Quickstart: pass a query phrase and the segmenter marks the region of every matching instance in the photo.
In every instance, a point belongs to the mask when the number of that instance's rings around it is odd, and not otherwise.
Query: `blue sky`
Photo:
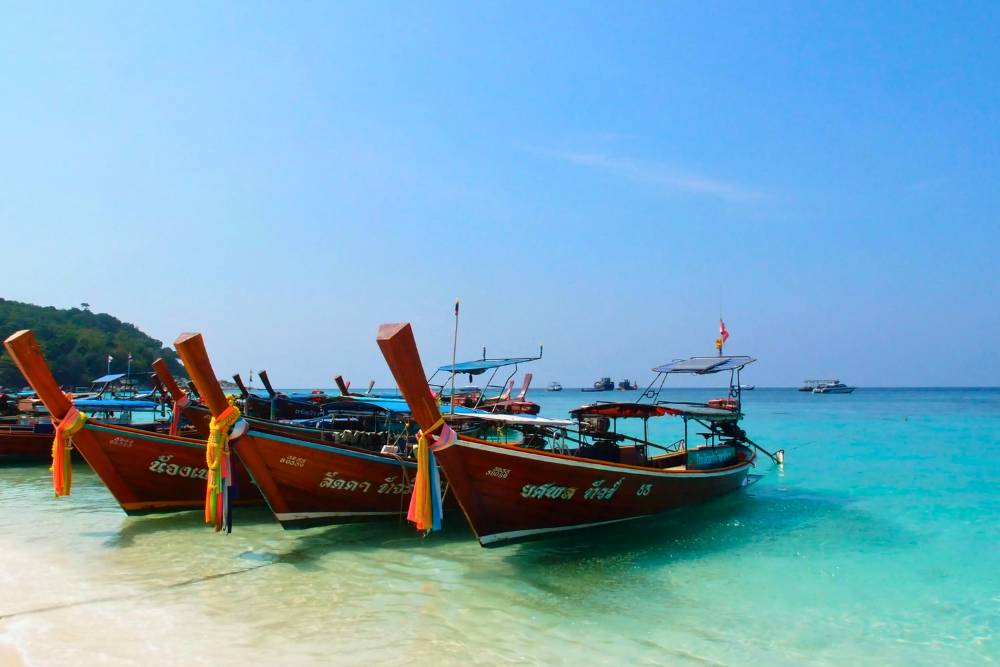
[[[1000,307],[996,269],[1000,231],[1000,4],[988,3],[915,7],[910,3],[803,3],[493,3],[53,4],[4,3],[0,32],[4,93],[0,111],[0,212],[5,238],[3,297],[62,307],[87,301],[169,342],[181,331],[202,330],[220,375],[263,366],[280,386],[329,385],[332,375],[390,383],[373,338],[379,322],[412,320],[428,367],[450,359],[453,299],[463,300],[459,356],[529,354],[543,341],[547,355],[535,367],[537,383],[588,384],[600,374],[647,380],[649,368],[672,357],[711,352],[721,308],[732,336],[728,350],[760,357],[748,379],[763,385],[790,385],[830,373],[860,385],[996,385]]]

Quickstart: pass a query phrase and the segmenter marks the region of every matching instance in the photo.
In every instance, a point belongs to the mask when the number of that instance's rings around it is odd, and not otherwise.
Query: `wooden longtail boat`
[[[191,510],[203,508],[207,473],[204,441],[155,433],[124,426],[89,421],[73,437],[74,446],[104,483],[126,513],[133,515]],[[56,383],[31,332],[24,329],[12,335],[4,343],[12,358],[54,418],[60,422],[74,406]],[[235,466],[238,503],[260,502],[261,498],[242,466]]]
[[[8,424],[0,425],[0,462],[15,461],[50,461],[52,441],[54,436],[54,430],[51,424],[46,423],[24,425],[18,424]]]
[[[524,388],[517,399],[511,400],[509,395],[513,390],[514,377],[520,364],[538,360],[542,357],[543,350],[540,346],[538,357],[508,358],[487,358],[485,347],[481,359],[440,366],[426,381],[433,388],[443,405],[453,405],[502,413],[516,413],[516,408],[504,409],[515,402],[530,403],[523,399],[531,379],[531,374],[526,374]],[[474,376],[484,375],[492,370],[483,389],[473,386],[453,388],[457,376],[468,375],[470,383]],[[513,369],[504,381],[504,385],[495,385],[494,381],[501,369],[513,366]],[[520,405],[520,413],[537,414],[538,410],[530,413],[528,405]],[[445,377],[442,381],[434,382],[440,372]],[[487,395],[491,389],[499,393],[492,396]]]
[[[416,465],[400,456],[324,442],[322,436],[314,431],[249,419],[247,431],[231,441],[236,458],[244,464],[276,517],[284,528],[296,528],[337,523],[397,519],[405,513]],[[174,344],[205,406],[211,414],[218,416],[229,405],[216,379],[200,333],[181,334]]]
[[[564,445],[569,432],[553,429],[539,446],[528,447],[499,444],[460,435],[449,444],[430,447],[480,544],[488,547],[652,515],[713,498],[743,487],[756,453],[735,435],[721,439],[718,445],[671,451],[647,458],[645,442],[624,442],[610,437],[594,438],[581,434],[575,451]],[[440,413],[438,403],[427,384],[410,324],[385,324],[378,331],[378,343],[395,379],[422,429],[439,428]],[[561,443],[562,453],[551,451]]]
[[[512,399],[503,402],[496,406],[493,411],[508,414],[538,415],[540,411],[540,405],[531,401],[527,400],[526,396],[533,377],[533,373],[526,373],[524,377],[524,381],[521,389],[517,396]]]
[[[331,445],[346,445],[357,450],[380,452],[385,445],[392,445],[410,424],[409,408],[401,398],[396,400],[341,400],[336,403],[336,410],[316,419],[276,421],[244,417],[253,430],[293,438],[303,438]],[[153,362],[153,367],[158,379],[174,402],[174,411],[179,411],[186,421],[203,437],[208,436],[211,413],[197,396],[189,396],[179,385],[163,361],[159,359]]]
[[[0,425],[0,462],[28,462],[51,463],[51,451],[54,434],[54,429],[51,423],[46,421],[32,424],[6,424]],[[166,432],[161,422],[146,424],[135,425],[131,427],[150,432]],[[193,430],[183,434],[190,436],[195,434]],[[74,449],[74,457],[79,459],[79,454]],[[98,423],[102,420],[93,420]]]
[[[267,398],[256,395],[248,390],[238,374],[233,378],[240,390],[244,401],[244,416],[262,419],[279,420],[304,419],[320,417],[324,414],[323,405],[315,400],[299,400],[278,392],[272,387],[266,371],[260,371],[258,375],[268,394]]]

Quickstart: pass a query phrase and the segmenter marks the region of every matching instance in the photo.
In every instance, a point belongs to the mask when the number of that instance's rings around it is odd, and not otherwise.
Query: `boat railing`
[[[687,449],[687,445],[686,440],[682,437],[673,443],[664,447],[667,451],[671,452],[675,452],[680,451]]]

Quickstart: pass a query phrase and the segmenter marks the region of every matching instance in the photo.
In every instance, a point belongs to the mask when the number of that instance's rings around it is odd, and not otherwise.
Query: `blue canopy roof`
[[[739,369],[755,361],[751,356],[715,356],[713,357],[694,357],[683,360],[678,360],[653,368],[654,373],[678,373],[709,374]]]
[[[158,408],[159,404],[153,401],[133,400],[101,399],[82,399],[74,401],[74,405],[79,409],[97,411],[153,410]]]
[[[536,360],[539,357],[532,357],[528,358],[482,359],[473,361],[461,362],[454,365],[450,364],[444,365],[436,369],[440,372],[452,372],[453,368],[455,373],[462,374],[477,375],[496,368],[523,363]]]
[[[403,398],[386,398],[362,397],[351,397],[351,399],[343,401],[341,405],[346,408],[350,408],[351,403],[359,403],[376,406],[386,411],[401,414],[408,414],[411,412],[408,404]],[[485,411],[459,406],[455,406],[455,413],[469,414],[471,415],[480,414],[490,414]]]
[[[92,383],[107,383],[112,382],[126,376],[124,373],[119,373],[117,374],[109,374],[98,378],[92,381]]]

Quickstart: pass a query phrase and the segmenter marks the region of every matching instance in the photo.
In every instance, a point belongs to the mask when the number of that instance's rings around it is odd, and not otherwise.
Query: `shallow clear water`
[[[233,535],[215,535],[192,514],[127,519],[94,475],[78,465],[73,497],[54,500],[44,467],[0,467],[0,665],[123,664],[166,665],[380,663],[401,661],[464,664],[528,663],[793,665],[806,664],[981,664],[1000,660],[1000,436],[1000,390],[861,390],[850,396],[817,396],[786,390],[758,390],[745,394],[746,430],[760,445],[787,450],[784,470],[760,461],[762,480],[743,493],[656,519],[545,541],[489,550],[479,548],[459,516],[450,517],[443,532],[423,540],[402,524],[343,526],[284,533],[264,510],[239,511]],[[532,392],[548,416],[563,416],[566,409],[594,399],[619,399],[624,395],[567,392]],[[668,442],[679,436],[677,421],[660,419],[654,434]],[[706,398],[713,392],[689,391],[672,396]]]

